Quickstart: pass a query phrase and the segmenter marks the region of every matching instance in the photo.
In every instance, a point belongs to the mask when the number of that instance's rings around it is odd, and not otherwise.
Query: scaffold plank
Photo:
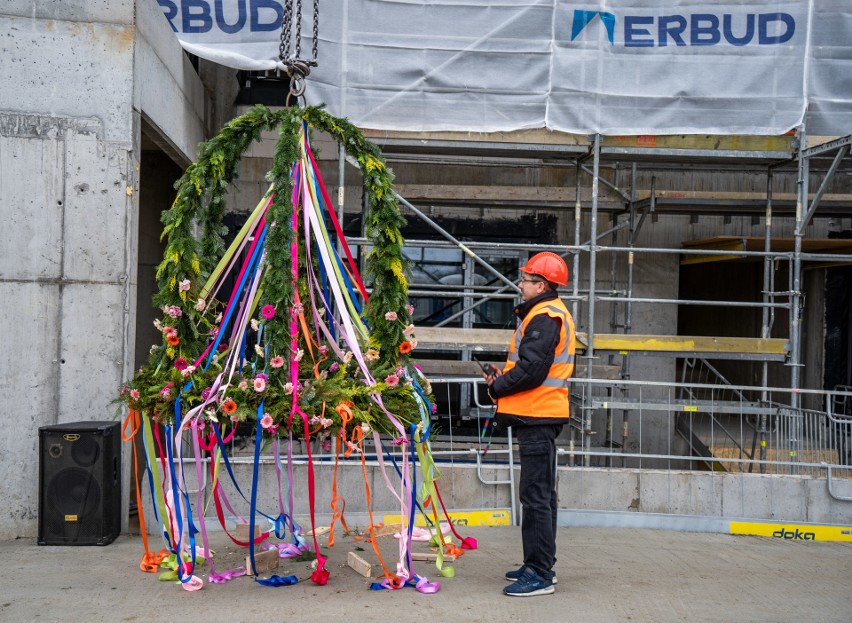
[[[654,335],[628,334],[595,334],[594,339],[594,351],[643,352],[679,354],[731,354],[764,356],[768,358],[785,358],[789,351],[788,341],[783,338],[768,338]],[[506,352],[513,332],[505,329],[468,329],[440,327],[417,327],[418,348],[425,350],[450,350],[467,349],[477,352]],[[580,331],[577,335],[577,351],[585,350],[588,336]]]

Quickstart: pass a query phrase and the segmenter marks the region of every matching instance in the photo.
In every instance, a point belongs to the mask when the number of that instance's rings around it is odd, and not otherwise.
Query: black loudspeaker
[[[119,423],[92,421],[46,426],[39,429],[40,464],[39,469],[39,518],[38,545],[108,545],[119,535],[121,528],[121,440]]]

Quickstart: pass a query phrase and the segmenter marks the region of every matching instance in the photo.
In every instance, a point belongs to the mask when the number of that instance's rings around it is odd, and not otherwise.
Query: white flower
[[[190,290],[191,284],[189,279],[185,279],[181,281],[180,281],[178,285],[179,291],[181,292],[185,292]]]
[[[354,356],[352,352],[351,351],[347,351],[344,356],[343,361],[344,364],[349,364]]]
[[[216,317],[214,323],[217,324],[221,323],[223,315],[221,314],[223,313],[219,313]]]
[[[295,362],[300,362],[304,355],[304,351],[302,349],[298,349],[294,358]]]
[[[257,319],[252,318],[250,322],[250,327],[251,325],[252,330],[257,331],[259,327]]]
[[[256,344],[254,348],[257,355],[261,357],[261,358],[265,357],[264,351],[260,346]]]
[[[283,386],[283,390],[285,395],[289,395],[293,393],[293,385],[290,381]]]
[[[205,301],[203,298],[199,298],[195,306],[195,310],[201,312],[203,312],[206,306]]]
[[[155,319],[153,322],[154,326],[158,331],[162,332],[163,328],[162,322],[158,319]]]
[[[414,324],[410,324],[408,325],[407,325],[403,332],[406,335],[411,335],[414,333],[415,329],[415,325]]]

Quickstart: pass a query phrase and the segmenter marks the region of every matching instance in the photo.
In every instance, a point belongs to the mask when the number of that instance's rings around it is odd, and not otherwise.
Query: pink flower
[[[168,326],[163,329],[163,333],[166,338],[173,336],[177,336],[177,332],[176,328]]]
[[[435,403],[433,403],[431,407],[431,410],[432,414],[436,414],[438,409],[437,404]]]
[[[166,314],[173,318],[178,318],[182,316],[182,310],[177,306],[171,306],[167,308]]]
[[[389,311],[384,316],[386,320],[391,321],[396,321],[398,317],[397,313],[394,311]]]
[[[139,400],[140,396],[140,392],[136,389],[131,389],[129,393],[130,396],[132,400],[137,401]]]
[[[293,384],[289,382],[284,385],[283,390],[283,391],[285,395],[289,395],[293,393]]]
[[[268,376],[264,373],[258,373],[255,378],[259,378],[265,380],[263,381],[268,381]]]
[[[255,378],[253,384],[255,391],[259,393],[264,391],[266,387],[266,381],[261,378]]]
[[[297,316],[303,313],[304,312],[304,308],[302,304],[301,303],[297,303],[292,307],[292,311],[293,315]]]
[[[271,305],[267,305],[262,308],[261,313],[264,318],[268,319],[272,319],[275,315],[275,307]]]
[[[174,366],[178,371],[183,370],[187,368],[188,364],[188,362],[183,358],[179,358],[174,361]]]
[[[324,345],[319,347],[319,352],[324,355],[325,355],[329,352],[329,348],[326,346]]]
[[[214,327],[209,330],[209,334],[211,337],[215,337],[217,336],[219,332],[219,328],[218,327]]]
[[[185,292],[190,290],[190,281],[189,279],[185,279],[180,282],[179,281],[178,287],[180,292]]]
[[[207,401],[211,394],[211,388],[208,387],[201,391],[201,398],[203,401]]]
[[[394,374],[392,374],[387,376],[384,380],[384,381],[387,385],[392,387],[397,386],[399,382],[399,378]]]
[[[280,356],[276,356],[271,359],[269,363],[272,368],[279,368],[283,367],[284,363],[284,359]]]
[[[205,300],[203,298],[199,298],[198,301],[195,306],[196,311],[203,312],[206,306]]]
[[[267,429],[267,430],[273,427],[274,423],[272,417],[268,414],[264,414],[261,420],[261,424],[262,428]]]
[[[169,386],[165,386],[165,387],[161,389],[160,394],[163,398],[167,398],[171,395],[171,391]]]
[[[415,325],[414,324],[410,324],[406,326],[406,328],[402,332],[406,335],[410,335],[414,333],[415,329]]]
[[[409,315],[413,315],[415,310],[414,306],[410,304],[409,303],[406,307],[406,309]]]
[[[248,386],[247,380],[243,380],[238,384],[238,388],[243,391],[247,390]]]

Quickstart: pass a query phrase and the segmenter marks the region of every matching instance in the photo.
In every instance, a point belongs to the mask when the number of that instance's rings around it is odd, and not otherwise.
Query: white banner
[[[488,132],[540,127],[581,134],[781,134],[802,123],[807,113],[807,129],[810,134],[841,135],[852,133],[852,3],[847,0],[670,0],[604,0],[576,3],[560,0],[320,0],[318,67],[309,75],[305,97],[310,104],[326,103],[330,112],[367,128],[424,131],[450,130]],[[276,68],[283,6],[276,0],[158,0],[165,16],[188,52],[222,64],[248,70]],[[303,0],[302,54],[311,49],[313,0]]]

